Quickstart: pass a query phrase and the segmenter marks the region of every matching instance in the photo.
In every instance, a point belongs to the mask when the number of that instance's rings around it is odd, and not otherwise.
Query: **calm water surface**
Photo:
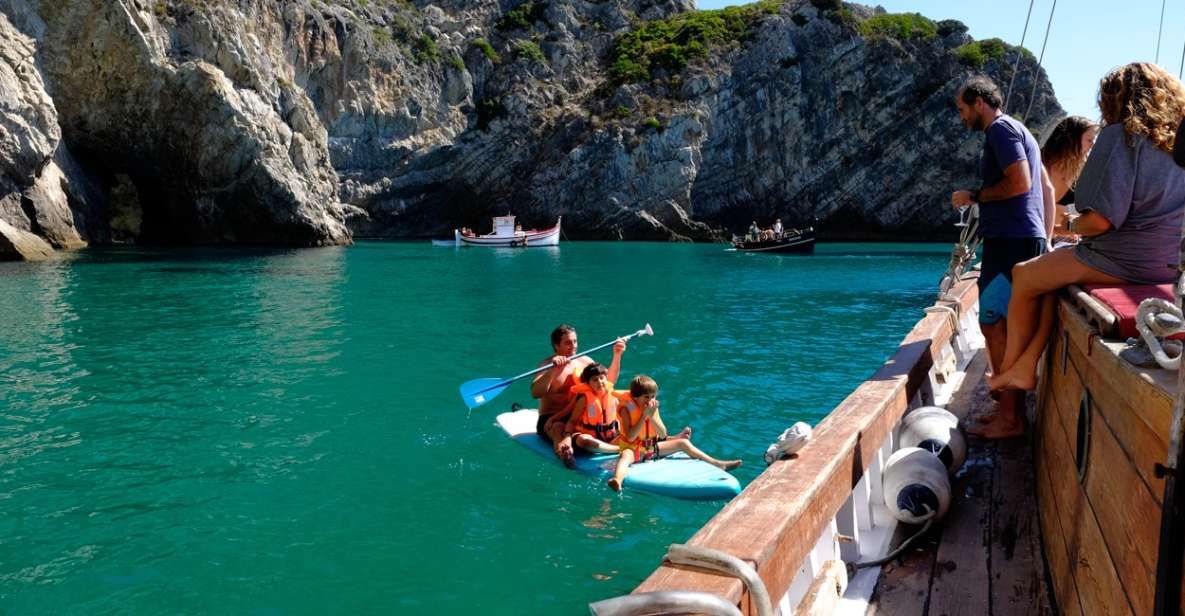
[[[492,421],[514,401],[530,402],[527,383],[514,385],[487,406],[468,413],[456,390],[465,379],[518,375],[549,354],[548,333],[560,321],[576,324],[583,349],[652,323],[657,336],[630,342],[622,379],[641,371],[656,377],[668,427],[693,426],[697,443],[714,456],[743,458],[742,484],[759,474],[766,445],[796,419],[816,422],[880,365],[931,301],[950,248],[945,245],[821,245],[814,257],[726,253],[722,246],[579,242],[556,249],[511,250],[434,248],[422,241],[294,251],[201,251],[95,250],[58,262],[0,264],[0,608],[5,614],[190,613],[308,614],[325,613],[586,613],[586,603],[628,592],[658,564],[667,544],[684,541],[722,506],[630,493],[617,497],[592,478],[570,473],[504,438]]]

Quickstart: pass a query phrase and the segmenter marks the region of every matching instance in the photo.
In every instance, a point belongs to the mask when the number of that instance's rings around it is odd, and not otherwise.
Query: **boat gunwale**
[[[858,386],[815,427],[813,439],[793,459],[773,463],[686,542],[691,545],[720,549],[748,562],[757,570],[771,598],[783,597],[820,536],[847,501],[884,442],[910,407],[910,401],[928,381],[928,372],[959,327],[948,311],[935,311],[920,319],[880,369]],[[693,588],[722,596],[748,612],[753,612],[741,580],[715,573],[664,563],[635,589],[635,593]],[[950,291],[951,301],[939,301],[936,305],[953,308],[962,316],[979,300],[974,272],[960,280]]]

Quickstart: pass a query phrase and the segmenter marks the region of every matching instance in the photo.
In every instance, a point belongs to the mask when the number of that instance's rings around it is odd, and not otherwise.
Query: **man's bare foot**
[[[621,483],[614,477],[607,481],[608,486],[616,492],[621,492],[622,488]]]
[[[1018,363],[1008,370],[998,375],[994,375],[988,379],[988,385],[993,390],[1001,390],[1010,389],[1027,391],[1035,389],[1036,385],[1036,376],[1034,370],[1027,370]]]
[[[991,440],[1018,437],[1024,435],[1024,423],[1017,417],[1010,417],[1003,413],[999,413],[988,421],[975,426],[968,427],[966,431],[968,434]]]
[[[742,460],[730,460],[726,461],[719,461],[718,467],[724,470],[731,470],[741,466],[742,464]]]
[[[683,428],[680,432],[674,435],[669,437],[668,440],[690,439],[692,434],[692,429],[688,426]]]

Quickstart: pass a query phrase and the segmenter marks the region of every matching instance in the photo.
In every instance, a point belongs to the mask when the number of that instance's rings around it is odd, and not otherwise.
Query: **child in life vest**
[[[717,460],[695,447],[689,438],[667,439],[667,432],[658,411],[659,404],[656,398],[658,389],[656,382],[650,376],[638,375],[631,381],[628,392],[614,393],[618,400],[618,416],[621,426],[621,435],[617,443],[621,451],[613,477],[608,480],[609,487],[620,492],[629,467],[632,463],[649,461],[681,451],[693,458],[705,461],[725,470],[731,470],[742,465],[742,460]]]
[[[586,451],[596,453],[619,453],[619,448],[614,444],[619,436],[619,427],[617,415],[617,399],[613,396],[612,384],[608,379],[606,367],[598,363],[593,363],[583,369],[580,377],[581,383],[572,387],[570,393],[574,396],[565,411],[570,415],[564,436],[571,435],[573,446]]]

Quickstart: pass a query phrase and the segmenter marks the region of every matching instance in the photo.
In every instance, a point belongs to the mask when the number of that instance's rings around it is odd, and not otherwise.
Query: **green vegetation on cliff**
[[[472,41],[471,45],[479,49],[485,57],[495,64],[501,63],[501,57],[487,40],[483,38],[479,38]]]
[[[910,39],[914,38],[929,39],[938,36],[938,28],[935,22],[917,13],[903,13],[877,15],[859,22],[856,27],[862,36],[871,38],[876,37],[891,37],[899,39]]]
[[[1006,52],[1017,50],[1029,61],[1035,61],[1035,56],[1026,48],[1009,45],[999,38],[990,38],[963,45],[955,49],[954,52],[959,61],[966,65],[977,68],[981,68],[990,60],[1003,60]]]
[[[513,9],[504,14],[499,20],[496,25],[497,30],[508,31],[519,29],[528,29],[532,23],[541,19],[547,6],[547,2],[536,2],[533,0],[527,0]]]
[[[698,11],[676,15],[669,18],[644,22],[640,27],[619,37],[611,51],[609,71],[611,78],[620,83],[645,81],[651,79],[655,70],[678,72],[685,68],[691,60],[706,56],[709,49],[741,42],[750,36],[752,28],[764,14],[776,13],[782,4],[781,0],[763,0],[752,4],[715,10]]]
[[[528,40],[518,40],[512,46],[515,56],[518,58],[541,63],[545,63],[545,57],[539,46],[535,42]]]

